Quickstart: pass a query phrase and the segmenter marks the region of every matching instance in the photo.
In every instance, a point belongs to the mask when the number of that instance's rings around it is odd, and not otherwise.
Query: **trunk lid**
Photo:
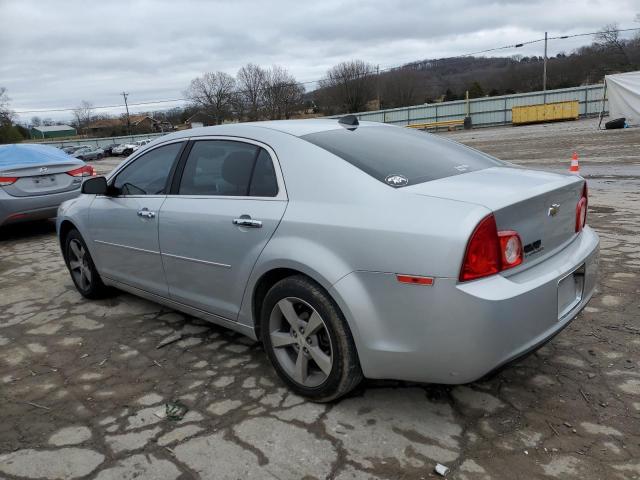
[[[542,259],[575,237],[575,229],[576,207],[582,193],[584,181],[581,177],[512,167],[495,167],[407,187],[402,189],[417,194],[450,199],[484,206],[493,211],[499,230],[514,230],[520,235],[524,250],[524,264]]]

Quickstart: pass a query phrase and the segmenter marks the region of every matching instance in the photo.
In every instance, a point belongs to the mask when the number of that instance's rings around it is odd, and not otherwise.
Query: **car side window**
[[[278,192],[277,180],[272,159],[265,149],[255,145],[237,141],[217,140],[201,140],[195,142],[186,161],[179,185],[178,194],[183,195],[234,196],[276,196]]]
[[[178,193],[182,195],[240,196],[246,196],[258,147],[254,145],[235,141],[211,140],[202,141],[196,141],[191,149],[183,170]]]
[[[181,149],[183,142],[174,143],[154,149],[140,156],[122,170],[116,177],[113,185],[118,191],[120,195],[160,195],[166,193],[167,180],[173,164]]]
[[[277,179],[272,160],[269,154],[265,149],[261,148],[254,169],[249,191],[249,196],[272,197],[278,196],[278,189]]]

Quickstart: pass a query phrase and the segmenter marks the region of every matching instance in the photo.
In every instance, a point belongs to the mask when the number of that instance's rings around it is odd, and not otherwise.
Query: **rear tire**
[[[266,295],[260,313],[262,339],[265,350],[275,370],[285,384],[297,394],[316,402],[329,402],[346,394],[357,386],[363,378],[354,341],[343,315],[336,304],[322,287],[307,277],[299,274],[284,279],[275,284]]]
[[[96,269],[88,249],[81,235],[78,230],[72,229],[66,236],[64,241],[63,252],[66,265],[69,270],[76,289],[86,298],[91,299],[105,298],[111,291],[104,285],[99,274]]]
[[[123,156],[129,156],[132,152],[132,150],[130,149],[128,149],[123,152]]]

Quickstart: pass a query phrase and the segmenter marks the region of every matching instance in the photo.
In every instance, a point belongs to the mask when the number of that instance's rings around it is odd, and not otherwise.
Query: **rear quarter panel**
[[[280,160],[289,200],[289,204],[280,225],[260,256],[249,280],[239,319],[243,323],[252,324],[251,299],[256,282],[268,271],[275,268],[293,268],[307,274],[329,290],[334,283],[353,271],[373,271],[457,278],[469,235],[479,220],[490,212],[487,208],[462,202],[418,195],[386,185],[332,154],[303,140],[290,136],[283,140],[274,138],[270,143]]]

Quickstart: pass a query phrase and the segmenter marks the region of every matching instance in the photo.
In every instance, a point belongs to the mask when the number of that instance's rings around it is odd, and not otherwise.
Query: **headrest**
[[[224,161],[221,173],[224,180],[229,183],[236,186],[246,186],[249,180],[254,160],[255,154],[251,152],[240,151],[231,153]]]

